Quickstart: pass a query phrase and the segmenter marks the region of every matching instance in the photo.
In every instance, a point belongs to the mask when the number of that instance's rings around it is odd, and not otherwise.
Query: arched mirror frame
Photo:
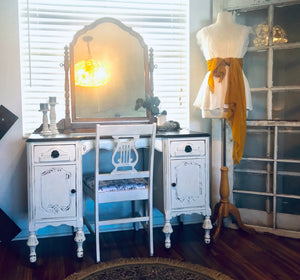
[[[104,23],[113,23],[137,39],[143,50],[144,58],[144,67],[145,89],[145,93],[153,97],[153,71],[154,67],[153,60],[153,51],[151,47],[148,54],[148,47],[145,43],[141,35],[135,31],[130,27],[127,26],[120,21],[113,18],[105,17],[97,20],[77,32],[74,36],[70,46],[66,46],[64,55],[65,55],[64,63],[65,73],[65,112],[64,131],[69,132],[78,129],[87,129],[94,128],[96,123],[132,123],[136,122],[143,123],[152,122],[151,113],[147,110],[147,117],[129,117],[107,118],[85,118],[79,119],[76,117],[75,100],[75,84],[73,66],[74,68],[74,47],[79,38],[88,31],[93,29],[97,26]],[[69,92],[71,87],[71,93]],[[71,108],[70,105],[70,100],[71,102]]]

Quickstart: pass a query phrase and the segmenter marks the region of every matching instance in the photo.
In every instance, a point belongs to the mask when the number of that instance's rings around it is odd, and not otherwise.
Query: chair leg
[[[96,249],[96,262],[99,263],[100,261],[100,246],[99,229],[99,225],[98,220],[99,222],[99,206],[96,200],[95,203],[95,218],[94,216],[95,222],[95,233]]]
[[[131,201],[132,217],[136,217],[136,216],[140,214],[137,211],[136,205],[136,201]],[[136,232],[137,231],[138,231],[140,227],[140,223],[139,222],[135,222],[134,224],[133,222],[133,226]]]
[[[150,256],[153,256],[154,252],[153,239],[153,209],[152,204],[149,200],[148,202],[148,212],[149,220],[148,227],[149,243]]]

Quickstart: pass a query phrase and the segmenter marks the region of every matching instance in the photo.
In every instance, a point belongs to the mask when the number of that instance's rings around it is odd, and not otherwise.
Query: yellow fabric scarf
[[[231,126],[232,130],[233,144],[233,152],[232,156],[233,158],[234,164],[238,164],[241,159],[243,154],[246,136],[246,106],[245,89],[243,76],[242,69],[243,62],[242,58],[220,58],[216,57],[207,61],[207,70],[210,71],[208,82],[209,87],[212,94],[214,93],[214,77],[219,78],[219,82],[222,82],[226,74],[226,66],[229,66],[228,73],[228,84],[225,99],[225,104],[229,104],[228,113],[226,119],[227,123]]]

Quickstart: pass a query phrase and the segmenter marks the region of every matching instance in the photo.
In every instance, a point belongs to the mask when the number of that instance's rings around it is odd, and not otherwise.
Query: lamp
[[[110,74],[108,68],[108,67],[92,58],[90,48],[90,43],[93,39],[93,37],[91,36],[85,36],[81,39],[87,43],[88,55],[88,59],[80,61],[79,62],[75,64],[75,85],[76,85],[84,87],[96,87],[101,86],[107,84],[110,78]]]

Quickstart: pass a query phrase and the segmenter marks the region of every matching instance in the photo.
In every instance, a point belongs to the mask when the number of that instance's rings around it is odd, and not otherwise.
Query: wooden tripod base
[[[239,211],[236,206],[230,203],[228,198],[229,196],[229,191],[228,172],[228,168],[224,166],[220,168],[221,172],[220,193],[221,200],[215,205],[213,213],[212,222],[213,224],[217,219],[217,227],[215,232],[213,236],[213,241],[216,241],[218,237],[220,232],[223,219],[224,218],[229,216],[229,214],[232,214],[235,218],[239,227],[243,230],[249,233],[254,233],[255,231],[254,229],[246,226],[242,223]]]

